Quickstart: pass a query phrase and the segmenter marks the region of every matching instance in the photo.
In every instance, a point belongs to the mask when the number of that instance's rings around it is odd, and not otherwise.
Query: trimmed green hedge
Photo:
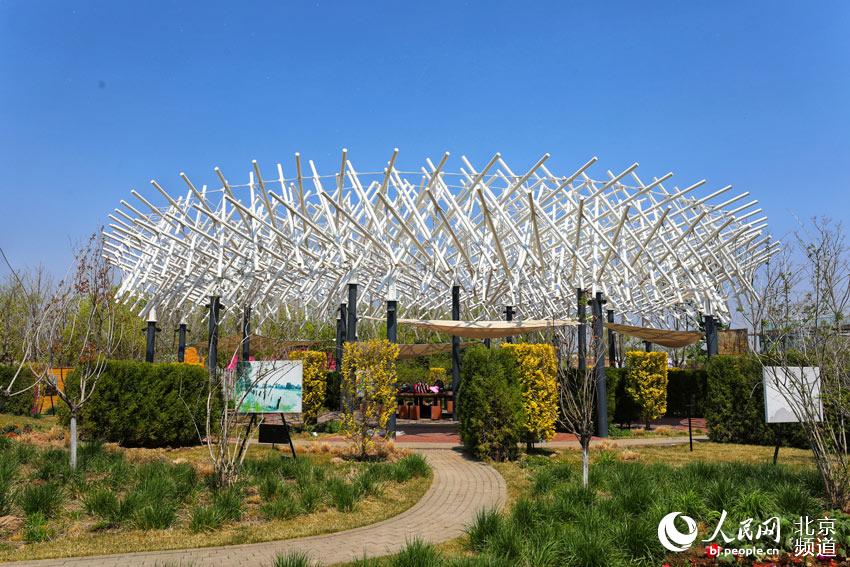
[[[776,443],[776,425],[769,425],[765,423],[764,400],[762,381],[762,365],[753,357],[731,356],[712,356],[706,365],[707,385],[705,400],[705,416],[710,438],[714,442],[771,445]],[[804,448],[810,447],[800,424],[782,424],[782,445]]]
[[[156,364],[130,361],[110,361],[99,380],[92,396],[83,406],[79,420],[81,437],[119,443],[127,447],[174,447],[200,443],[197,428],[204,432],[209,375],[201,366],[175,363]],[[65,382],[70,392],[79,387],[79,374],[74,370]],[[67,425],[71,419],[64,403],[58,412],[63,423]]]
[[[694,402],[692,417],[705,417],[705,403],[707,398],[708,378],[705,369],[690,369],[668,368],[667,403],[667,410],[666,415],[670,417],[688,417],[688,404],[692,395]]]
[[[35,404],[35,388],[31,388],[25,392],[11,397],[6,397],[4,394],[0,393],[0,413],[5,413],[17,415],[31,415],[33,409]],[[13,392],[19,391],[32,385],[35,380],[29,369],[25,367],[17,379],[13,388]],[[10,366],[2,365],[0,368],[0,391],[3,393],[17,370],[17,366]]]
[[[465,351],[461,367],[462,376],[458,396],[459,430],[461,439],[465,447],[478,458],[490,458],[496,460],[515,459],[518,455],[517,443],[521,440],[524,422],[522,394],[517,372],[515,357],[506,349],[489,349],[482,347],[476,347]]]

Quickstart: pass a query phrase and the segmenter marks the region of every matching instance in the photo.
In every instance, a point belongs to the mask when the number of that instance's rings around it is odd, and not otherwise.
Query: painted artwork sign
[[[303,361],[277,361],[260,361],[240,362],[237,366],[234,400],[240,413],[302,413]]]

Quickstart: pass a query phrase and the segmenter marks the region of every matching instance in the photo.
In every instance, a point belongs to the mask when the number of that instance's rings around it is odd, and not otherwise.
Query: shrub
[[[395,463],[395,467],[402,469],[412,477],[416,477],[420,478],[428,475],[430,471],[430,467],[424,457],[418,454],[412,454],[404,457]]]
[[[289,360],[301,360],[303,364],[302,414],[304,424],[315,424],[325,401],[326,393],[326,376],[325,369],[327,358],[324,352],[305,350],[292,352],[289,356]]]
[[[394,567],[432,567],[442,563],[442,556],[433,545],[427,543],[416,537],[413,541],[408,541],[403,549],[396,555],[392,557],[390,564]]]
[[[651,421],[664,415],[666,411],[667,379],[667,354],[663,352],[647,352],[631,351],[626,353],[626,365],[628,374],[626,391],[639,406],[642,420],[649,426]]]
[[[83,438],[105,440],[129,447],[171,447],[191,445],[199,442],[195,424],[205,424],[209,376],[203,368],[195,365],[171,363],[154,364],[130,361],[109,361],[90,400],[82,407],[80,417],[80,433]],[[66,388],[73,389],[79,385],[79,375],[73,371],[66,381]],[[64,405],[59,407],[60,420],[67,426],[70,418]]]
[[[326,384],[324,406],[329,409],[336,410],[340,408],[340,402],[341,374],[337,371],[334,371],[325,373],[325,378]]]
[[[478,511],[472,524],[467,528],[466,532],[468,536],[470,548],[475,551],[480,551],[484,549],[495,533],[499,531],[501,525],[502,519],[497,510],[492,509]]]
[[[23,487],[21,491],[18,495],[18,504],[21,508],[28,516],[34,514],[40,513],[45,517],[51,517],[57,513],[61,508],[63,503],[63,490],[58,484],[51,482],[46,482],[42,483],[30,483]]]
[[[226,489],[220,489],[213,493],[213,506],[224,520],[229,521],[235,521],[240,519],[242,515],[243,497],[243,492],[241,486],[232,486]]]
[[[391,343],[385,339],[345,343],[342,373],[342,390],[345,401],[342,419],[343,430],[351,442],[354,449],[362,459],[375,447],[375,439],[379,430],[385,430],[390,417],[396,410],[395,366],[399,351],[398,345]]]
[[[521,387],[525,420],[524,425],[524,433],[527,443],[549,440],[554,436],[559,407],[557,373],[557,365],[554,346],[546,344],[516,343],[503,343],[502,347],[512,353],[515,358],[518,377]]]
[[[27,516],[24,528],[24,540],[29,543],[36,543],[46,541],[50,538],[51,534],[48,528],[45,515],[39,512],[37,512]]]
[[[764,400],[762,381],[762,366],[755,357],[727,356],[712,356],[706,365],[707,381],[707,394],[705,398],[705,415],[709,438],[714,442],[774,445],[777,440],[777,431],[765,422]],[[809,445],[800,424],[782,424],[781,444],[808,449]]]
[[[14,396],[8,397],[0,393],[0,413],[6,413],[16,415],[31,415],[35,407],[35,388],[31,388],[35,380],[31,372],[28,368],[24,367],[22,370],[13,387],[13,392],[30,388],[24,392]],[[17,366],[0,365],[0,392],[5,390],[17,370]]]
[[[291,552],[285,554],[277,554],[273,567],[311,567],[315,564],[309,559],[309,555],[304,552],[299,551]]]
[[[265,503],[261,507],[261,511],[263,515],[270,519],[288,519],[297,516],[301,511],[297,502],[286,495],[281,495]]]
[[[214,506],[197,506],[192,509],[189,527],[195,533],[212,531],[220,527],[223,523],[223,519],[218,509]]]
[[[12,484],[17,473],[18,463],[12,458],[3,453],[0,461],[0,516],[9,515],[12,501]]]
[[[171,501],[163,501],[153,502],[149,501],[137,509],[134,515],[134,523],[137,528],[144,530],[169,528],[174,522],[176,518],[176,505]]]
[[[478,347],[466,350],[461,367],[463,374],[458,394],[459,432],[464,446],[478,458],[491,458],[497,460],[515,459],[518,453],[517,444],[520,440],[525,421],[521,391],[518,383],[515,358],[507,349],[489,349]]]
[[[357,489],[352,484],[348,483],[341,479],[337,478],[332,478],[327,485],[327,489],[333,506],[340,511],[347,512],[352,511],[357,499]]]
[[[704,417],[705,407],[707,396],[707,372],[703,369],[692,369],[668,368],[667,407],[666,415],[674,417],[686,417],[688,413],[688,405],[693,398],[694,405],[691,416],[696,417]]]

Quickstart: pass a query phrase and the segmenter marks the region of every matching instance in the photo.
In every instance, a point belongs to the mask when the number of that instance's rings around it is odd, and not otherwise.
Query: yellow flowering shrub
[[[325,353],[317,351],[303,350],[290,352],[289,360],[301,360],[303,364],[302,414],[304,424],[315,424],[324,402],[326,391],[326,378],[325,369],[327,358]]]
[[[429,370],[429,384],[434,385],[437,380],[441,380],[445,384],[447,373],[446,369],[441,367],[430,367]]]
[[[361,458],[365,458],[375,447],[376,438],[380,439],[379,430],[385,431],[391,415],[396,411],[396,362],[399,352],[399,346],[384,339],[375,339],[361,342],[345,342],[343,349],[343,354],[341,391],[344,399],[342,421],[342,432],[348,437],[353,449]]]
[[[528,443],[554,438],[558,412],[557,360],[554,346],[547,344],[511,343],[503,343],[502,347],[512,353],[517,362],[517,371],[522,393],[525,421],[524,428]]]
[[[664,415],[666,411],[668,377],[667,372],[668,359],[666,352],[650,352],[632,351],[626,353],[627,382],[626,391],[639,407],[642,419],[647,426],[655,419]]]

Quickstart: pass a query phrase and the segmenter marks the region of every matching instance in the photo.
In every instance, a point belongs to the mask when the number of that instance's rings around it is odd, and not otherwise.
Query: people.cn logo
[[[662,518],[658,526],[658,537],[660,542],[667,550],[675,552],[681,552],[687,550],[697,538],[697,524],[691,517],[683,515],[681,512],[671,512]],[[680,516],[688,528],[686,533],[680,532],[675,525],[675,519]]]

